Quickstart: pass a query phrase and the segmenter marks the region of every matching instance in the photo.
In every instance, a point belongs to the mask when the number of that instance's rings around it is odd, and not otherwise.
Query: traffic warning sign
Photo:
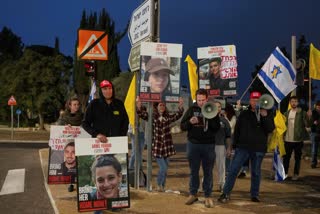
[[[78,42],[79,40],[77,51],[77,55],[79,59],[98,60],[107,60],[108,58],[108,36],[106,32],[104,31],[81,30],[80,30],[78,32]]]
[[[15,100],[14,96],[11,96],[8,101],[8,105],[11,106],[17,105],[16,98]]]

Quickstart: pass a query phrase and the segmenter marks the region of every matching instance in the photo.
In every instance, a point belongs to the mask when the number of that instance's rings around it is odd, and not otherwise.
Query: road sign
[[[128,61],[129,65],[131,71],[135,71],[139,70],[140,66],[140,50],[141,44],[140,42],[131,48]],[[152,39],[148,38],[144,40],[144,42],[148,42]]]
[[[17,115],[19,115],[23,112],[19,109],[17,109],[16,112]]]
[[[79,40],[77,51],[77,55],[80,59],[99,60],[107,60],[108,58],[108,38],[107,34],[103,31],[82,30],[78,30],[78,42]]]
[[[153,24],[152,10],[154,2],[153,0],[145,0],[139,7],[135,9],[132,15],[130,23],[129,28],[128,36],[132,46],[136,44],[138,42],[151,35],[152,30],[153,28],[152,24]]]
[[[17,103],[14,97],[15,96],[11,96],[8,101],[8,105],[11,106],[17,105]]]

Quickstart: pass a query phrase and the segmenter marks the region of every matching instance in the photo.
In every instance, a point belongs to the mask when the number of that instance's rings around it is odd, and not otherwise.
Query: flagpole
[[[246,93],[257,77],[257,74],[255,77],[251,82],[245,91],[242,95],[239,100],[241,101],[243,97]]]
[[[311,78],[309,75],[309,110],[312,109],[311,104]]]

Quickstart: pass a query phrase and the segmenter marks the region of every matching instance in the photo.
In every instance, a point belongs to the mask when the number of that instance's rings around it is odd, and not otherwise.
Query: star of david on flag
[[[291,63],[284,55],[278,47],[272,52],[272,53],[264,65],[258,73],[258,77],[273,96],[278,103],[288,95],[292,91],[296,88],[295,82],[296,72],[295,68]]]

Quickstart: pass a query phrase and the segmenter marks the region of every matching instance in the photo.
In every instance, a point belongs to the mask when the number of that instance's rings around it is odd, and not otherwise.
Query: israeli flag
[[[278,103],[288,95],[292,91],[296,88],[295,81],[296,75],[296,71],[294,67],[290,62],[284,55],[278,47],[272,52],[272,53],[262,68],[258,73],[258,77],[273,96]]]
[[[88,102],[89,104],[95,97],[96,89],[96,85],[95,81],[92,81],[92,85],[89,97]]]
[[[282,160],[278,147],[277,145],[274,152],[273,163],[273,169],[275,172],[275,181],[281,181],[285,180],[287,176],[286,176]]]

